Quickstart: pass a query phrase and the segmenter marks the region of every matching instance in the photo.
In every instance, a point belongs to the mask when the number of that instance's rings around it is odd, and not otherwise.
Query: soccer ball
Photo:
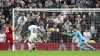
[[[93,40],[90,40],[89,44],[90,43],[97,43]]]
[[[49,31],[49,32],[53,32],[54,30],[54,28],[50,28]]]

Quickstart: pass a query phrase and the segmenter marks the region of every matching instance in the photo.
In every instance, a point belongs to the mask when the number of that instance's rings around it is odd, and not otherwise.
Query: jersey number
[[[34,27],[33,29],[33,33],[36,33],[36,29]]]
[[[6,33],[10,32],[9,31],[8,26],[6,29]]]

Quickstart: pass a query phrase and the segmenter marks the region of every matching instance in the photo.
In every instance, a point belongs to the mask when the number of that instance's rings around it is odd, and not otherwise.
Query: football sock
[[[85,50],[87,49],[82,46],[79,46],[77,47],[83,50]]]
[[[88,46],[88,47],[94,50],[96,50],[93,46],[89,45]]]

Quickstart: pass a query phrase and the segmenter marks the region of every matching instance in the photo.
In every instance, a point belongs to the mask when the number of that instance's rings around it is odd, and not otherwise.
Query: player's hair
[[[30,22],[30,25],[34,25],[34,21],[32,19]]]
[[[78,29],[76,25],[73,25],[73,29]]]
[[[10,21],[8,20],[4,23],[6,24],[10,24]]]

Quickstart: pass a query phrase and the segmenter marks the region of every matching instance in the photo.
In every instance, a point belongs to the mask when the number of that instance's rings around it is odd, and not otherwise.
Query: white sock
[[[35,45],[33,42],[31,45],[32,48],[36,46]]]
[[[14,43],[12,46],[12,51],[16,50],[15,49]]]
[[[28,43],[28,46],[30,50],[31,48],[31,43]]]

